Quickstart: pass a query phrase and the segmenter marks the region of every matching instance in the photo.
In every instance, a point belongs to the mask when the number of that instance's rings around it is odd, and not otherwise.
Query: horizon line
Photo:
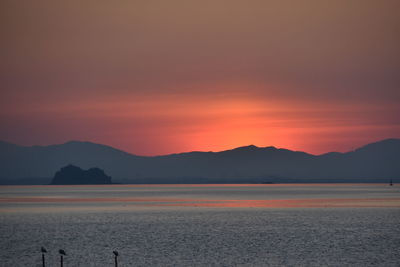
[[[222,150],[216,151],[209,151],[195,150],[189,151],[177,152],[166,154],[144,155],[136,154],[126,151],[126,150],[109,145],[95,142],[91,141],[70,140],[62,143],[45,145],[21,145],[14,143],[6,141],[0,140],[0,143],[4,143],[21,147],[44,147],[57,146],[64,145],[70,143],[87,143],[91,144],[104,146],[126,153],[134,156],[145,157],[158,157],[174,155],[193,153],[218,153],[230,151],[242,148],[266,149],[269,148],[279,150],[287,150],[289,151],[303,153],[315,156],[319,156],[328,154],[333,153],[345,154],[346,153],[352,152],[368,145],[391,140],[400,140],[400,138],[391,137],[393,138],[378,139],[380,140],[367,143],[356,148],[352,150],[349,150],[345,152],[331,151],[319,154],[310,153],[305,151],[288,149],[289,148],[277,147],[272,145],[268,146],[258,146],[253,144],[240,146],[229,149]]]

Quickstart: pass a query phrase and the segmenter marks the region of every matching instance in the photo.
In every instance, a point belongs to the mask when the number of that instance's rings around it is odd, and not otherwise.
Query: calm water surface
[[[67,253],[64,266],[113,266],[112,249],[120,251],[119,266],[400,266],[400,187],[380,184],[324,184],[292,185],[116,185],[108,186],[0,186],[0,266],[41,266],[40,246],[45,246],[49,252],[47,256],[48,266],[59,266],[57,251],[62,247]]]

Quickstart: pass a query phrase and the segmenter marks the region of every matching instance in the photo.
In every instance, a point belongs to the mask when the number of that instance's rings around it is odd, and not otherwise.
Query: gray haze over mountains
[[[400,182],[400,139],[387,139],[382,141],[369,144],[350,152],[344,153],[333,152],[316,156],[307,153],[272,147],[257,147],[252,145],[219,152],[192,152],[160,156],[148,157],[133,155],[108,146],[87,142],[73,141],[58,145],[25,147],[0,141],[0,184],[49,184],[56,171],[70,163],[85,169],[95,167],[101,168],[118,183],[225,183],[314,182],[387,182],[391,179]]]

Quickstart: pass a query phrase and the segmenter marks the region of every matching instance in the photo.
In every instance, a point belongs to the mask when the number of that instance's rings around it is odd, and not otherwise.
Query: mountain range
[[[192,152],[149,157],[135,155],[104,145],[89,142],[71,141],[63,144],[44,146],[22,146],[0,141],[0,184],[48,184],[56,171],[65,166],[71,164],[87,169],[94,167],[100,168],[113,177],[114,181],[120,183],[267,183],[294,182],[387,182],[391,179],[400,182],[400,139],[388,139],[369,144],[347,153],[332,152],[321,155],[314,155],[302,152],[272,147],[259,147],[252,145],[219,152]]]

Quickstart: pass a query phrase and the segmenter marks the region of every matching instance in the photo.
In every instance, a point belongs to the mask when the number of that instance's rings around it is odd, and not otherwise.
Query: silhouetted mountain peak
[[[124,151],[107,145],[99,144],[87,141],[79,141],[73,140],[62,144],[45,146],[46,148],[55,149],[65,149],[65,148],[71,151],[80,151],[80,153],[116,153],[122,155],[127,155],[131,157],[139,157],[137,156]]]
[[[400,139],[390,138],[392,139],[387,139],[372,143],[366,145],[355,150],[354,152],[361,152],[365,153],[367,152],[374,153],[380,151],[398,151],[400,148]]]
[[[108,146],[91,142],[87,141],[83,141],[71,140],[72,141],[68,141],[62,144],[58,144],[57,146],[67,146],[78,147],[82,147],[99,146],[108,147]]]
[[[72,140],[70,141],[66,141],[68,142],[63,143],[63,145],[73,145],[88,144],[92,144],[94,143],[84,141]]]
[[[233,149],[230,150],[232,151],[253,151],[258,149],[260,148],[256,146],[251,144],[252,145],[238,147]]]

